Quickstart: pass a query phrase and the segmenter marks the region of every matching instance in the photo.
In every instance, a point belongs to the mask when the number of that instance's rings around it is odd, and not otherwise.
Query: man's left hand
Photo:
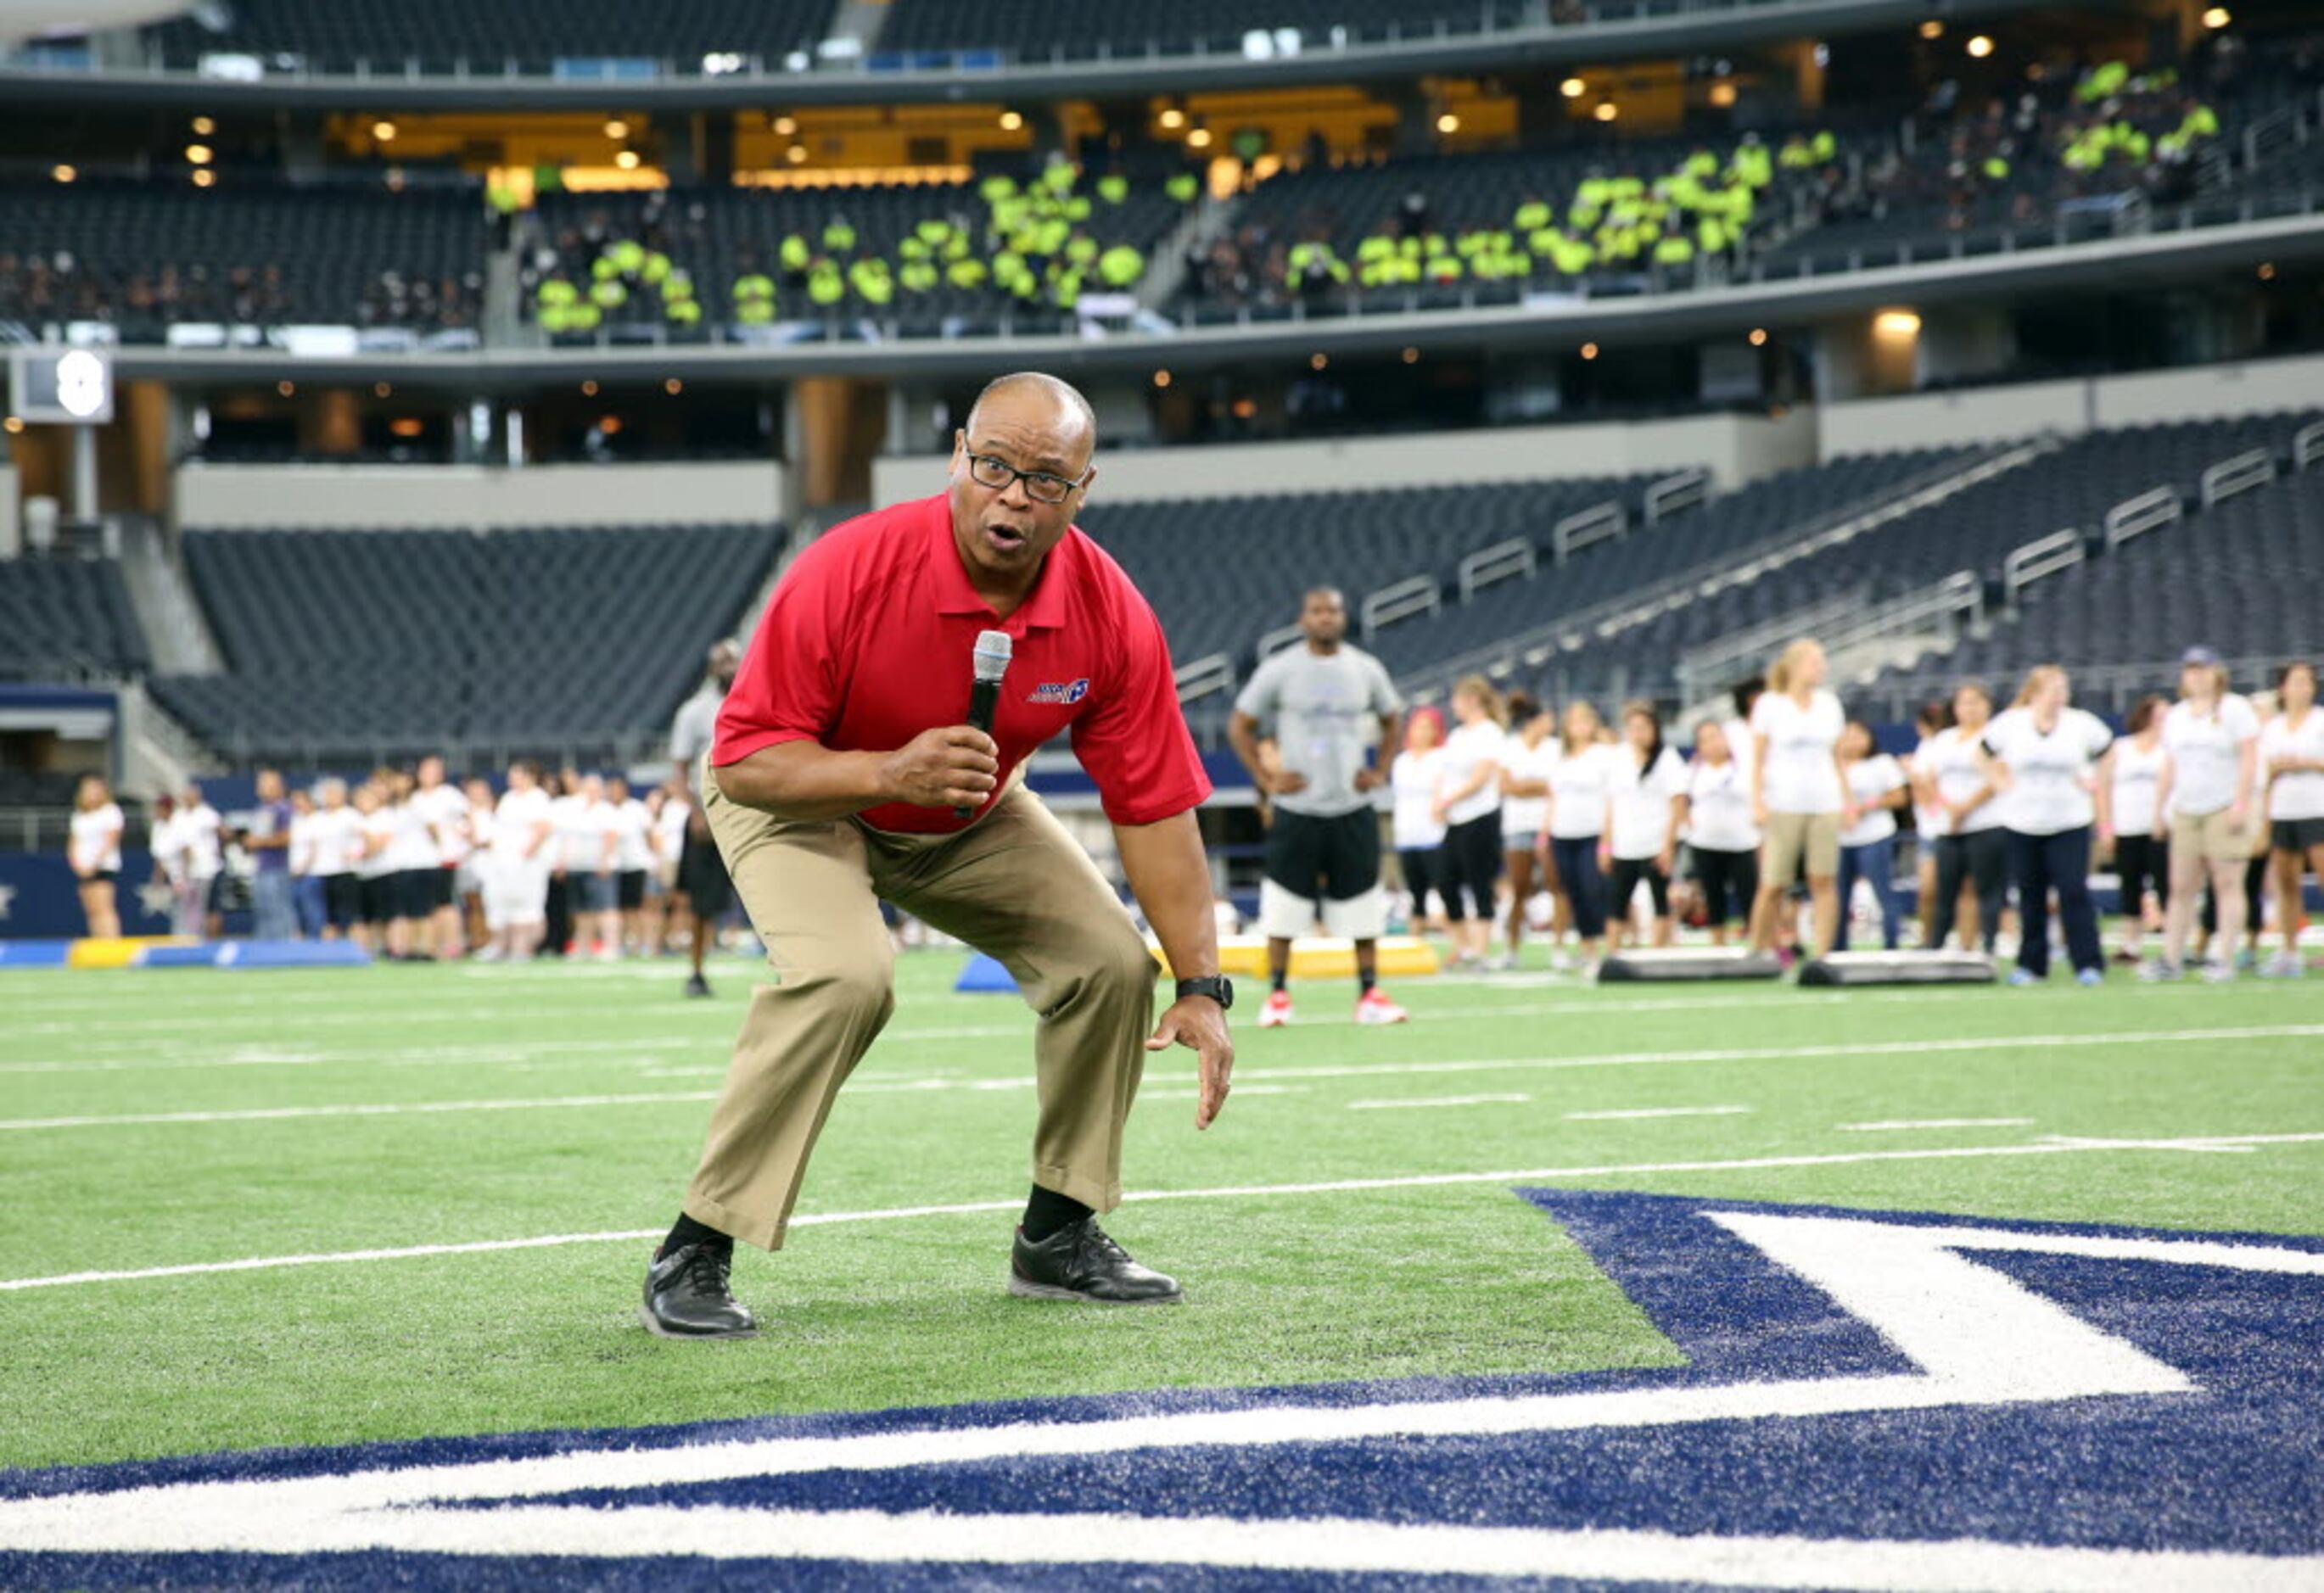
[[[1353,788],[1360,793],[1368,793],[1380,787],[1385,782],[1385,778],[1379,770],[1368,765],[1358,769],[1353,778]]]
[[[1198,1129],[1207,1128],[1217,1117],[1229,1091],[1234,1051],[1223,1008],[1207,996],[1195,995],[1179,999],[1166,1011],[1145,1047],[1149,1052],[1159,1052],[1176,1043],[1198,1052],[1201,1085],[1194,1123]]]

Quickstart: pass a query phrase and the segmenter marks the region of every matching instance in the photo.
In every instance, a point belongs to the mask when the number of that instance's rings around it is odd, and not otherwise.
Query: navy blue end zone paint
[[[1284,1519],[1339,1516],[1406,1523],[1900,1539],[1978,1538],[2031,1544],[2316,1554],[2324,1547],[2324,1279],[2163,1263],[1977,1251],[1972,1258],[2191,1376],[2196,1393],[1991,1406],[1497,1435],[1009,1459],[880,1472],[829,1472],[528,1499],[610,1507],[643,1504],[1050,1514],[1070,1511]],[[1250,1391],[1194,1391],[717,1423],[626,1432],[537,1434],[239,1455],[0,1476],[0,1497],[238,1477],[275,1477],[716,1440],[1107,1419],[1132,1414],[1890,1375],[1913,1369],[1878,1334],[1701,1213],[1710,1211],[1828,1211],[1684,1197],[1520,1191],[1567,1229],[1688,1358],[1683,1367],[1555,1376],[1404,1380]],[[595,1561],[464,1563],[410,1555],[329,1555],[271,1561],[211,1556],[11,1556],[0,1543],[0,1586],[233,1585],[522,1587],[551,1579],[619,1588],[641,1584],[636,1564]],[[1124,1569],[783,1566],[696,1561],[656,1581],[670,1588],[798,1578],[836,1586],[1120,1586]],[[2227,1239],[2324,1255],[2324,1239],[1982,1221],[1943,1215],[1829,1211],[1833,1216],[2051,1234]],[[1240,1589],[1258,1582],[1220,1572],[1137,1570],[1141,1586]],[[1323,1578],[1266,1583],[1351,1589],[1370,1579]]]

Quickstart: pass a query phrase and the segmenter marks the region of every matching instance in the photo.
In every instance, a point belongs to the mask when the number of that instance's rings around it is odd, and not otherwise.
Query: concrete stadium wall
[[[777,520],[782,515],[785,466],[768,462],[531,466],[517,470],[477,465],[258,465],[185,464],[175,474],[175,515],[181,526],[226,529],[494,529]]]
[[[1827,460],[1844,455],[2015,439],[2046,429],[2074,436],[2089,430],[2189,419],[2218,419],[2311,408],[2324,404],[2324,356],[2296,356],[2094,378],[1969,389],[1824,405],[1821,408],[1821,456]]]
[[[1243,495],[1471,482],[1559,479],[1707,468],[1723,491],[1784,469],[1813,463],[1817,433],[1813,413],[1799,409],[1778,418],[1721,414],[1640,423],[1591,423],[1338,439],[1102,451],[1097,461],[1102,497],[1122,500],[1208,500]],[[873,464],[873,493],[881,505],[927,495],[942,488],[946,463],[940,456],[882,456]]]
[[[13,464],[0,462],[0,558],[13,557],[22,551],[20,487],[17,469]]]

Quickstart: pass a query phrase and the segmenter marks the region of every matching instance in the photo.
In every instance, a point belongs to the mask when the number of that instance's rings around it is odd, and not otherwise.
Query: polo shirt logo
[[[1035,704],[1069,704],[1080,703],[1088,694],[1090,681],[1085,677],[1067,683],[1045,683],[1038,685],[1027,699]]]

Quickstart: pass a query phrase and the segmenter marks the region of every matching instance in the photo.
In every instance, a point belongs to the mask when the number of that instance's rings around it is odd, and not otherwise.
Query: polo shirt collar
[[[999,622],[989,603],[973,587],[954,541],[947,494],[939,494],[928,500],[930,526],[927,558],[939,614],[981,616],[1006,629],[1039,630],[1062,629],[1065,622],[1065,579],[1056,568],[1077,532],[1071,529],[1043,561],[1043,567],[1031,593],[1007,622]]]

